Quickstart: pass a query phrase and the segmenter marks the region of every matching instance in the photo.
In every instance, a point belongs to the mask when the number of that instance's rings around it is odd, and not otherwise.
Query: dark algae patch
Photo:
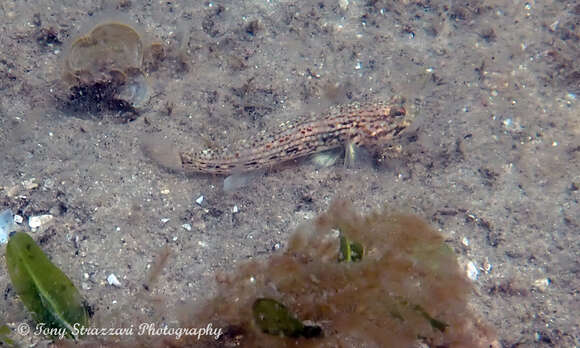
[[[425,347],[498,347],[494,331],[467,308],[472,285],[460,269],[455,253],[444,243],[443,238],[422,220],[414,216],[391,214],[386,211],[360,216],[345,203],[335,203],[328,212],[320,216],[312,223],[300,227],[290,240],[284,254],[274,254],[266,261],[252,261],[240,266],[235,272],[219,279],[220,286],[219,295],[208,303],[196,319],[225,329],[219,340],[206,339],[205,344],[216,347],[414,347],[421,343]],[[303,335],[305,325],[319,330],[315,336]],[[256,304],[266,308],[261,309],[261,316],[256,320]]]

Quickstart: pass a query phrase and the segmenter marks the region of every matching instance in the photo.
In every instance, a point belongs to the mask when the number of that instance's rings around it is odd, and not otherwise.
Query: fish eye
[[[391,108],[389,115],[390,116],[397,117],[406,115],[406,111],[404,107],[400,106]]]

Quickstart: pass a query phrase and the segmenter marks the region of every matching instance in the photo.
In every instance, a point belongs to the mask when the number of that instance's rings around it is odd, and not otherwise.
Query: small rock
[[[204,199],[204,196],[202,195],[198,197],[195,202],[199,205],[201,205]]]
[[[182,225],[183,228],[188,231],[191,231],[192,227],[191,224],[187,223],[186,223]]]

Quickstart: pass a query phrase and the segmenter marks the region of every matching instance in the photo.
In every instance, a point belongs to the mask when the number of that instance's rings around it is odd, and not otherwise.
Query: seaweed
[[[88,313],[82,303],[80,294],[70,279],[56,266],[48,258],[29,235],[20,231],[12,235],[6,247],[6,262],[12,285],[19,297],[26,307],[33,315],[38,325],[44,326],[51,335],[62,338],[66,335],[77,338],[76,326],[88,326]]]
[[[284,254],[274,254],[266,261],[255,260],[240,266],[235,272],[221,277],[219,294],[196,313],[192,324],[199,326],[209,322],[224,329],[224,334],[216,341],[212,338],[201,338],[204,345],[216,347],[240,346],[245,347],[413,347],[419,344],[431,347],[490,347],[498,345],[493,330],[477,318],[467,307],[472,285],[460,269],[454,251],[444,243],[443,238],[419,218],[409,215],[391,214],[387,210],[364,216],[357,214],[346,202],[338,202],[312,223],[301,226],[291,238]],[[320,329],[321,333],[312,337],[284,333],[277,329],[263,329],[266,324],[256,322],[252,310],[255,300],[265,298],[278,301],[291,316]],[[181,343],[186,344],[196,343],[184,337]],[[356,257],[348,256],[356,249]]]

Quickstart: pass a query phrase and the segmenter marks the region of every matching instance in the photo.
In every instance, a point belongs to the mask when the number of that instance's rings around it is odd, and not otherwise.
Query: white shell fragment
[[[468,278],[474,281],[477,279],[479,272],[479,271],[476,265],[473,261],[470,261],[467,265],[467,274]]]
[[[22,224],[24,220],[24,218],[20,215],[15,215],[14,218],[14,223],[18,224]]]
[[[107,280],[108,284],[117,287],[121,287],[121,284],[116,276],[112,273],[107,277]]]
[[[46,215],[33,216],[29,217],[29,227],[33,230],[35,230],[46,224],[51,221],[52,221],[53,217],[53,216],[49,214],[44,214]]]
[[[533,285],[539,290],[543,292],[545,292],[550,284],[551,282],[552,281],[548,278],[542,278],[535,280]]]

